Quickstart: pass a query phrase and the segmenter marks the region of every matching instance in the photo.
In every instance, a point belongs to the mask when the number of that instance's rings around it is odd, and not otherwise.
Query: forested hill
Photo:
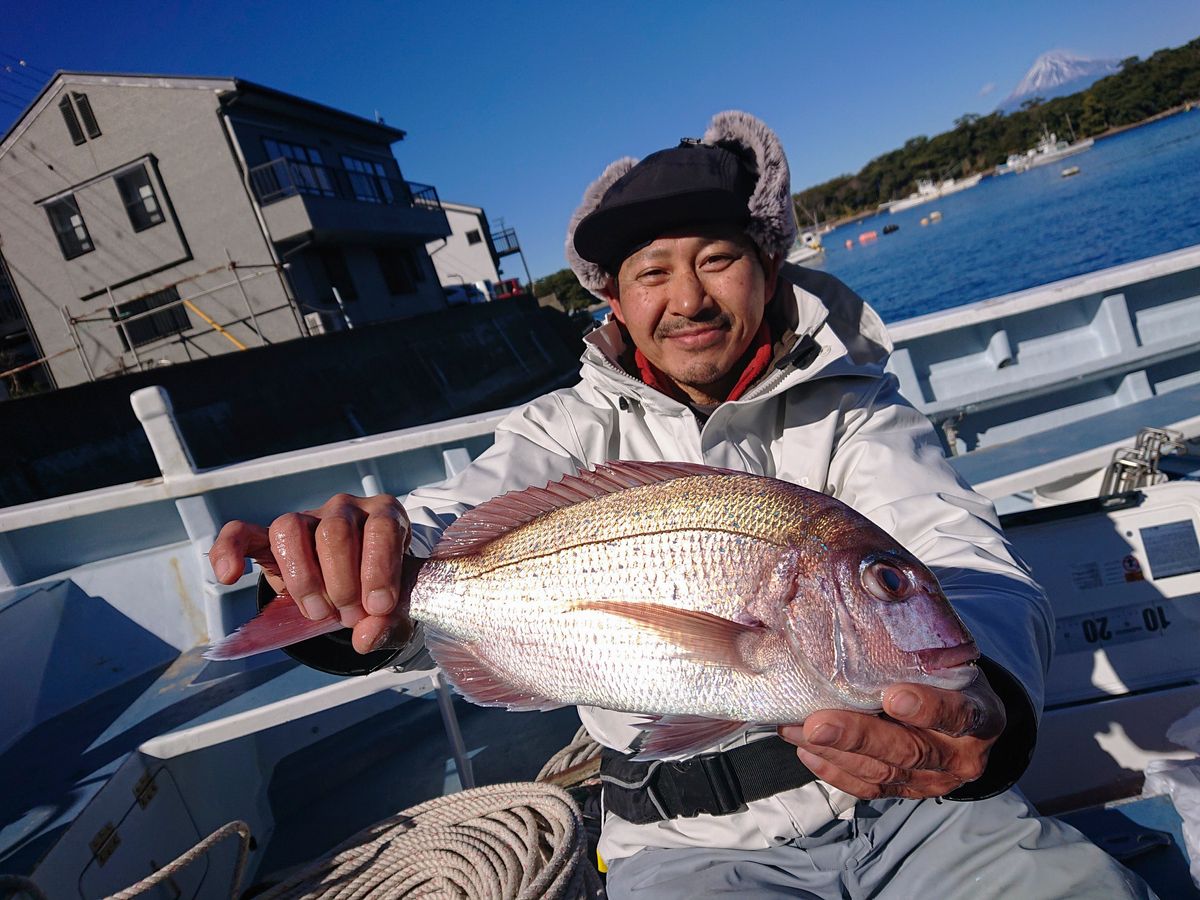
[[[996,112],[986,116],[967,114],[956,120],[954,129],[930,138],[921,135],[910,140],[903,147],[874,159],[855,175],[844,175],[794,195],[798,221],[803,229],[815,221],[829,221],[876,209],[881,202],[904,197],[914,190],[917,178],[941,179],[988,171],[1014,153],[1022,153],[1038,142],[1043,126],[1068,140],[1072,127],[1077,138],[1102,134],[1113,129],[1134,124],[1190,101],[1200,103],[1200,37],[1181,47],[1160,50],[1144,61],[1132,56],[1122,61],[1121,71],[1098,81],[1082,92],[1044,102],[1026,101],[1023,109],[1008,115]],[[579,283],[569,267],[534,282],[535,297],[555,294],[567,310],[584,308],[596,301]]]
[[[1021,153],[1036,144],[1044,127],[1069,140],[1072,127],[1077,138],[1093,136],[1147,119],[1156,114],[1188,102],[1200,102],[1200,37],[1181,47],[1160,50],[1144,61],[1132,56],[1122,61],[1120,72],[1097,81],[1084,91],[1045,102],[1027,100],[1019,111],[1007,115],[997,112],[984,116],[967,113],[955,121],[953,129],[933,137],[919,136],[908,140],[903,147],[872,160],[858,174],[842,176],[795,194],[797,218],[801,224],[832,220],[875,209],[881,202],[906,196],[914,190],[918,178],[942,179],[984,172],[1005,161],[1010,153]]]

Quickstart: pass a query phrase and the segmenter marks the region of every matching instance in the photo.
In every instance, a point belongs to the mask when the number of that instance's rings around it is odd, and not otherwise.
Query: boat
[[[900,212],[931,201],[974,187],[982,180],[983,174],[979,173],[962,179],[949,178],[935,183],[930,179],[918,179],[916,190],[905,198],[883,204],[892,213]]]
[[[1060,173],[1061,177],[1071,177],[1079,174],[1081,170],[1079,166],[1071,166],[1063,169]]]
[[[794,264],[799,264],[819,258],[825,253],[824,248],[817,233],[813,231],[807,231],[798,235],[786,258],[787,262]]]
[[[574,711],[516,715],[455,700],[436,669],[403,673],[385,667],[353,679],[330,675],[277,651],[237,662],[211,663],[200,655],[210,640],[228,633],[257,609],[255,569],[230,587],[214,583],[204,557],[222,521],[268,519],[281,510],[310,508],[337,491],[398,494],[458,472],[490,444],[502,410],[197,470],[163,388],[136,390],[130,399],[160,468],[158,477],[0,509],[0,673],[6,686],[0,753],[6,785],[0,796],[0,872],[30,877],[50,896],[106,896],[156,873],[176,897],[225,897],[236,879],[248,894],[284,881],[369,827],[413,806],[507,782],[528,783],[577,733]],[[1147,765],[1196,761],[1197,754],[1166,739],[1169,726],[1200,705],[1200,621],[1190,612],[1200,597],[1200,566],[1190,555],[1200,523],[1200,485],[1186,475],[1200,434],[1200,245],[891,325],[896,350],[889,365],[910,400],[937,424],[955,468],[998,504],[1010,537],[1052,597],[1059,650],[1050,673],[1040,744],[1020,787],[1041,810],[1079,824],[1110,850],[1141,850],[1128,860],[1166,897],[1198,896],[1191,884],[1154,881],[1154,860],[1179,861],[1179,815],[1165,798],[1136,799]],[[1163,823],[1144,829],[1148,808]],[[1168,430],[1140,439],[1145,425]],[[1119,823],[1115,838],[1095,829]]]
[[[1010,154],[1003,166],[1003,172],[1020,172],[1057,162],[1062,159],[1086,151],[1094,145],[1094,139],[1090,138],[1072,142],[1060,139],[1043,125],[1043,134],[1037,144],[1022,154]],[[997,167],[997,173],[1001,174],[1001,167]]]

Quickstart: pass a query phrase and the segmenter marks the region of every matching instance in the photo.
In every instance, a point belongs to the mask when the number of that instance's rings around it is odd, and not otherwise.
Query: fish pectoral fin
[[[565,705],[512,684],[470,644],[463,642],[427,625],[425,631],[425,644],[435,662],[458,692],[465,698],[478,705],[505,708],[512,711],[545,711],[559,708]]]
[[[630,749],[635,750],[634,761],[654,760],[676,755],[697,753],[734,736],[748,728],[749,722],[735,721],[685,715],[647,716],[647,721],[638,725],[643,731]]]
[[[749,661],[755,657],[754,648],[770,631],[762,626],[736,622],[708,613],[648,603],[605,601],[589,601],[574,605],[572,609],[598,611],[624,617],[648,629],[664,639],[678,646],[683,657],[715,665],[731,667],[756,673],[760,670]]]

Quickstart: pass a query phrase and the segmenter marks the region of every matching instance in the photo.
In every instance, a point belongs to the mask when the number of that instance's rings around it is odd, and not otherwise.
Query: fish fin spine
[[[690,463],[666,462],[642,462],[614,460],[539,487],[510,492],[488,501],[464,513],[445,530],[431,557],[435,559],[455,558],[476,554],[492,541],[546,513],[628,489],[687,477],[742,474],[731,470]]]
[[[744,624],[701,611],[680,609],[657,604],[613,601],[587,601],[572,605],[572,609],[597,611],[623,617],[649,629],[659,636],[677,645],[680,649],[682,657],[710,664],[739,669],[752,673],[760,671],[748,661],[753,655],[754,645],[750,642],[760,640],[768,635],[768,629],[760,625]]]
[[[560,708],[565,704],[531,693],[527,690],[513,685],[471,645],[426,624],[425,629],[425,644],[435,662],[456,690],[465,698],[478,705],[505,708],[512,711],[544,711]]]
[[[652,715],[646,717],[646,721],[637,726],[643,730],[630,749],[635,751],[632,761],[644,761],[660,759],[672,756],[694,754],[708,749],[745,731],[750,726],[748,722],[687,715]]]

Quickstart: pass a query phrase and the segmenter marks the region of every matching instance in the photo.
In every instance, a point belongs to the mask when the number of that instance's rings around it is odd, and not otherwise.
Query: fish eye
[[[913,585],[905,572],[893,564],[885,561],[876,561],[864,568],[862,575],[863,586],[877,599],[888,601],[904,600],[912,591]]]

